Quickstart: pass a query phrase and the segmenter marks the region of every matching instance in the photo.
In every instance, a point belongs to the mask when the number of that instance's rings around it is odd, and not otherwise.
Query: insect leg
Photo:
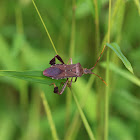
[[[72,76],[71,81],[68,82],[70,82],[68,86],[69,87],[71,87],[73,81],[73,77]]]
[[[77,76],[74,81],[73,81],[72,82],[73,77],[72,78],[69,85],[70,85],[70,88],[72,83],[73,82],[75,83],[77,80]]]
[[[72,64],[73,64],[72,59],[71,57],[67,63],[68,66],[69,62]],[[68,86],[71,87],[73,80],[72,82],[73,78],[72,76],[71,81],[68,82],[70,82]]]
[[[50,62],[49,64],[54,65],[55,63],[55,58],[57,58],[63,65],[64,63],[64,62],[60,56],[58,55],[56,55]]]
[[[63,86],[59,94],[60,95],[63,93],[68,83],[68,77],[67,80]]]
[[[54,84],[56,83],[51,83],[50,86],[53,85],[54,85],[54,93],[55,93],[59,94],[58,87]]]
[[[59,93],[58,87],[54,84],[56,83],[52,83],[49,85],[54,85],[54,93],[56,93],[60,95],[63,93],[68,83],[68,77],[67,80],[64,84],[60,92]]]
[[[75,79],[75,83],[77,80],[77,76]]]
[[[73,64],[72,59],[71,57],[70,60],[69,58],[67,65],[70,61],[72,65]]]
[[[106,46],[107,45],[105,45],[98,59],[95,64],[91,69],[90,67],[90,70],[94,69],[94,68],[100,59],[102,55],[102,53],[103,53]]]
[[[63,84],[64,86],[64,82],[61,82],[60,84],[60,88]]]

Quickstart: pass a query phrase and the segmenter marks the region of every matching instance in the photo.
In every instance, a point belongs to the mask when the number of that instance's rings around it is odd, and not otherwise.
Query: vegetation
[[[140,67],[139,63],[140,59],[140,2],[137,0],[132,1],[118,0],[114,1],[88,0],[59,1],[55,0],[50,1],[48,0],[37,1],[31,0],[22,0],[14,2],[6,0],[1,0],[0,9],[1,9],[0,20],[0,125],[0,140],[13,140],[17,139],[24,140],[48,140],[52,139],[79,140],[83,139],[102,140],[136,140],[140,139],[140,98],[139,94],[140,90]],[[61,82],[65,82],[65,79],[59,80],[51,79],[43,76],[43,70],[50,67],[49,62],[56,54],[60,55],[66,64],[71,56],[74,63],[80,63],[85,68],[91,68],[96,62],[105,44],[107,46],[99,62],[93,71],[100,76],[108,83],[107,87],[96,75],[85,75],[79,78],[76,83],[73,83],[71,88],[67,87],[62,95],[53,94],[53,86],[48,86],[54,82],[59,86]]]

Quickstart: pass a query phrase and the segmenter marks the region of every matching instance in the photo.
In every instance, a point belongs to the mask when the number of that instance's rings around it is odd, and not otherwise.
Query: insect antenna
[[[108,86],[106,82],[98,75],[92,72],[90,73],[93,74],[100,78],[104,83]]]
[[[105,44],[104,47],[98,59],[95,64],[91,69],[90,67],[90,70],[94,69],[94,68],[100,59],[102,54],[103,53],[106,46]]]

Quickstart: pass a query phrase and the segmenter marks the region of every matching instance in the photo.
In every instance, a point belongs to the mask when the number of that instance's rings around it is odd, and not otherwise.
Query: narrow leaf
[[[55,125],[53,119],[50,107],[49,106],[48,102],[45,96],[44,92],[41,92],[41,96],[45,110],[48,120],[49,123],[51,128],[52,136],[54,140],[59,140]]]
[[[111,63],[109,65],[109,69],[118,74],[127,79],[133,83],[139,86],[140,86],[140,79],[138,78],[134,75],[125,70],[122,69],[116,66],[115,64]],[[101,66],[105,68],[106,67],[106,63],[104,62],[105,63],[100,63]]]
[[[131,65],[131,64],[123,54],[121,51],[119,46],[117,45],[119,44],[113,43],[109,44],[108,42],[106,45],[113,50],[116,54],[122,61],[127,69],[132,73],[135,74],[133,73],[133,69]]]
[[[32,82],[43,83],[41,84],[46,84],[50,85],[52,83],[60,84],[60,83],[65,81],[64,79],[62,80],[58,80],[52,79],[43,75],[43,71],[21,71],[23,72],[15,71],[2,71],[1,69],[0,74],[0,76],[14,77],[20,79]]]
[[[86,129],[89,136],[91,140],[95,140],[93,133],[86,118],[79,103],[75,95],[71,89],[71,92],[72,94],[78,109],[80,115]]]

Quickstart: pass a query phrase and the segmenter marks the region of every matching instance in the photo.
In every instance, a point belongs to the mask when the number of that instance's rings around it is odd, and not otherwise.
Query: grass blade
[[[109,69],[118,74],[127,79],[133,83],[139,86],[140,86],[140,79],[139,79],[135,76],[127,71],[120,68],[115,65],[116,64],[110,63],[109,68]],[[106,63],[101,63],[101,66],[105,68],[106,67]]]
[[[109,44],[108,42],[106,45],[113,50],[116,54],[122,61],[127,69],[132,73],[133,73],[133,69],[131,65],[131,64],[123,54],[121,51],[119,46],[117,45],[119,44],[113,43]]]
[[[89,136],[91,140],[95,140],[94,136],[91,129],[85,116],[81,108],[75,95],[71,89],[71,92],[72,94],[78,109],[82,120],[86,129]]]
[[[32,2],[38,14],[43,25],[48,36],[54,50],[57,55],[58,53],[53,42],[51,37],[46,26],[44,22],[38,9],[34,1],[35,0],[32,0]]]
[[[56,130],[52,117],[50,108],[48,103],[45,97],[45,96],[44,92],[41,92],[41,96],[45,110],[45,111],[47,115],[48,119],[51,129],[52,135],[54,140],[59,140]]]
[[[43,71],[20,71],[22,72],[16,71],[6,71],[0,70],[0,76],[3,76],[12,77],[28,81],[33,82],[35,82],[45,84],[50,85],[50,84],[55,82],[57,84],[61,84],[59,83],[66,81],[64,80],[58,80],[52,79],[43,75]]]

